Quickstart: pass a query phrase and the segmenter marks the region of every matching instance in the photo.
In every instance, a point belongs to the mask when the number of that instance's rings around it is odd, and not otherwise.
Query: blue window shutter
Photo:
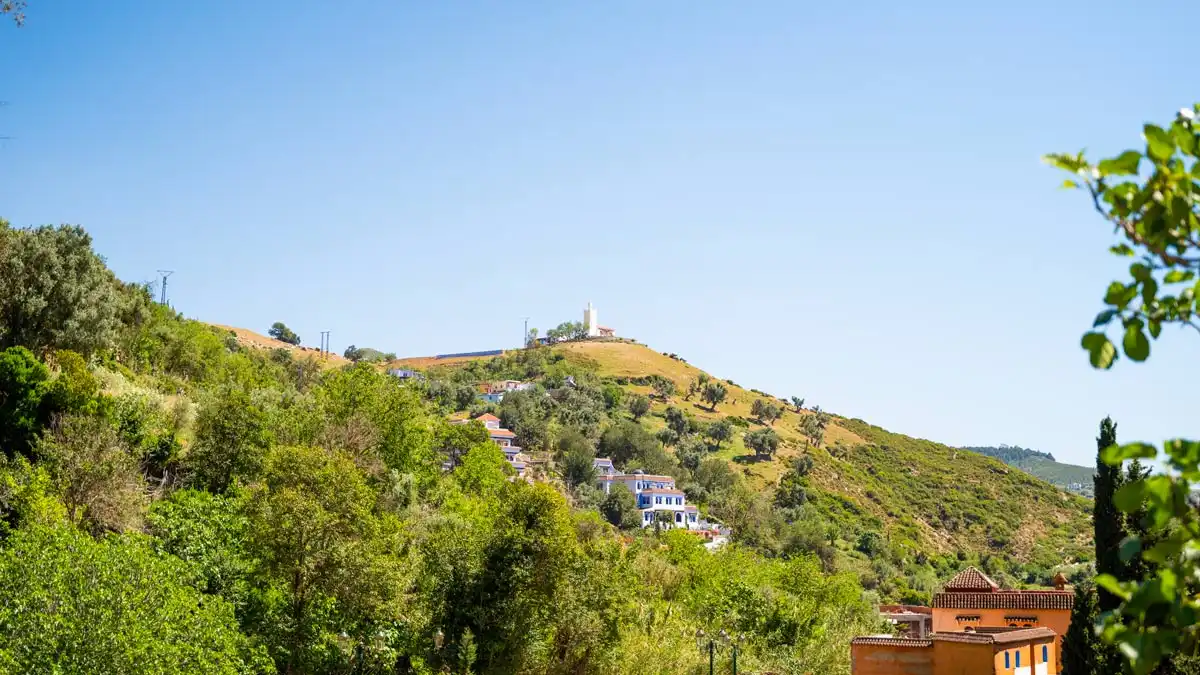
[[[1010,660],[1010,655],[1008,651],[1006,649],[1005,654],[1005,668],[1007,669],[1011,667]]]
[[[1043,662],[1048,662],[1048,646],[1044,645],[1043,644],[1042,652]]]
[[[1021,668],[1021,652],[1019,649],[1016,651],[1015,660],[1015,664],[1017,668]]]

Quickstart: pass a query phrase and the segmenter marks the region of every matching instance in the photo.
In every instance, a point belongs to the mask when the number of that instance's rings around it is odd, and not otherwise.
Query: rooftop
[[[1074,593],[1070,591],[1046,590],[999,590],[991,592],[944,592],[935,594],[932,604],[934,608],[975,610],[980,609],[1024,609],[1031,610],[1060,609],[1069,610],[1073,608]]]
[[[981,571],[974,567],[968,567],[953,577],[950,581],[946,583],[943,590],[947,592],[991,592],[999,589],[999,585]]]
[[[486,413],[474,418],[476,421],[485,422],[494,421],[498,423],[501,419],[489,413]]]
[[[931,647],[934,641],[955,642],[972,644],[1003,645],[1026,642],[1057,639],[1056,633],[1048,628],[1039,627],[1010,630],[1006,629],[989,632],[936,632],[923,639],[898,637],[883,635],[857,637],[852,640],[851,645],[877,645],[922,648]]]

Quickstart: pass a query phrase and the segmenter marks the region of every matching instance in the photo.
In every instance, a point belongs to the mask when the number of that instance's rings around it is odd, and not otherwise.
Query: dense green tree
[[[715,447],[719,449],[721,444],[729,440],[733,437],[733,425],[726,419],[722,418],[709,424],[705,429],[705,435],[713,441]]]
[[[399,522],[393,517],[378,511],[376,497],[352,461],[343,454],[315,448],[283,447],[272,450],[266,459],[261,480],[251,488],[247,505],[249,554],[259,561],[254,579],[261,608],[253,628],[268,643],[282,673],[318,673],[346,667],[354,661],[356,649],[369,653],[378,646],[376,631],[400,618],[404,602],[402,593],[408,582],[406,564],[392,553],[401,549]],[[339,648],[341,634],[349,636],[350,646]]]
[[[641,513],[637,506],[636,499],[633,493],[623,483],[616,483],[611,486],[608,494],[601,504],[600,511],[608,522],[622,529],[633,529],[641,526]]]
[[[710,380],[710,377],[705,373],[700,373],[689,382],[688,390],[684,396],[685,400],[691,400],[692,397],[698,394],[702,394],[706,386]]]
[[[316,434],[295,439],[293,443],[303,445],[315,444],[328,449],[336,449],[348,453],[359,466],[378,476],[388,470],[417,475],[424,481],[432,480],[440,464],[434,448],[434,425],[426,405],[414,388],[405,386],[369,364],[361,363],[327,372],[313,394],[318,404],[320,425]]]
[[[610,459],[619,466],[624,466],[637,459],[651,456],[657,451],[661,451],[661,447],[657,440],[647,430],[637,423],[628,421],[620,421],[607,428],[601,436],[599,444],[599,455]]]
[[[4,626],[4,639],[0,646],[0,668],[7,672],[106,673],[121,675],[164,675],[168,673],[203,675],[237,675],[267,672],[265,659],[238,631],[231,606],[216,596],[205,595],[191,585],[191,569],[176,559],[154,553],[143,537],[131,536],[95,540],[70,528],[30,527],[17,532],[0,551],[0,625]]]
[[[819,406],[813,406],[810,414],[802,417],[799,429],[806,440],[806,444],[813,447],[819,447],[823,441],[825,433],[829,420],[829,415],[820,410]]]
[[[772,429],[759,428],[746,434],[744,438],[744,442],[747,448],[751,449],[757,456],[766,457],[770,457],[774,455],[778,448],[780,441],[778,434]]]
[[[151,542],[155,549],[178,557],[190,566],[199,580],[199,588],[204,592],[221,596],[238,608],[245,608],[247,584],[253,563],[246,550],[248,522],[238,497],[215,495],[205,491],[184,489],[171,493],[167,498],[156,501],[151,505],[146,519],[148,532],[153,535]]]
[[[1105,675],[1110,672],[1120,672],[1106,670],[1102,664],[1103,656],[1110,648],[1099,640],[1094,629],[1098,615],[1096,588],[1089,582],[1076,585],[1070,625],[1066,634],[1062,639],[1063,675]]]
[[[619,409],[625,397],[624,389],[617,384],[613,383],[606,383],[603,388],[603,396],[606,409],[613,411]]]
[[[45,422],[42,401],[46,393],[50,376],[49,369],[24,347],[11,347],[0,352],[0,449],[9,457],[18,454],[27,455],[31,451],[32,445]]]
[[[859,535],[855,547],[857,550],[870,558],[875,558],[885,552],[885,542],[882,536],[878,533],[874,531],[865,531]]]
[[[714,412],[717,410],[717,406],[725,400],[728,394],[728,390],[725,385],[719,382],[711,381],[705,385],[701,395],[702,400],[709,404],[710,410]]]
[[[634,420],[638,420],[650,411],[650,401],[646,396],[634,395],[629,400],[628,406]]]
[[[797,508],[804,505],[807,501],[807,491],[804,476],[793,470],[784,474],[775,490],[774,499],[775,504],[781,508]]]
[[[590,485],[596,482],[596,470],[594,464],[595,452],[591,442],[578,429],[570,429],[560,434],[556,444],[557,454],[563,465],[563,477],[567,484],[573,488],[582,485]]]
[[[801,412],[804,408],[805,399],[801,397],[792,396],[791,401],[794,407],[794,411],[797,413]]]
[[[675,393],[676,387],[674,381],[664,377],[659,376],[654,379],[652,383],[652,387],[656,395],[661,399],[665,401]]]
[[[246,392],[237,387],[227,387],[216,392],[200,409],[196,422],[195,439],[186,458],[186,467],[189,482],[215,493],[223,493],[238,481],[247,482],[257,477],[271,440],[266,413],[254,403]]]
[[[43,227],[12,231],[5,222],[0,228],[0,288],[6,289],[0,296],[0,348],[21,345],[40,355],[55,349],[68,349],[86,355],[115,344],[124,298],[121,293],[121,285],[92,250],[90,236],[78,226]]]
[[[690,421],[688,415],[682,410],[674,406],[668,406],[664,414],[664,418],[669,429],[675,433],[678,437],[682,437],[688,434]]]
[[[1114,503],[1114,496],[1123,483],[1124,477],[1121,467],[1109,465],[1102,460],[1103,451],[1117,443],[1116,425],[1108,416],[1100,422],[1100,433],[1096,440],[1097,448],[1097,468],[1094,480],[1093,518],[1096,567],[1098,574],[1109,574],[1119,579],[1124,578],[1122,561],[1120,555],[1121,543],[1127,535],[1124,517]],[[1101,587],[1098,591],[1098,607],[1100,612],[1108,612],[1120,605],[1120,598]]]
[[[353,362],[357,362],[363,359],[362,351],[354,345],[350,345],[343,351],[343,357]]]
[[[285,324],[277,321],[272,325],[268,331],[268,336],[272,338],[291,345],[299,345],[301,341],[300,337]]]
[[[95,534],[107,531],[128,531],[140,527],[146,501],[146,488],[137,460],[121,440],[116,430],[103,418],[68,414],[36,444],[36,454],[50,469],[56,490],[63,502],[70,521]]]
[[[553,438],[551,424],[553,413],[553,402],[542,393],[535,391],[518,391],[507,394],[501,404],[500,418],[503,426],[516,433],[519,446],[533,450],[549,450]]]

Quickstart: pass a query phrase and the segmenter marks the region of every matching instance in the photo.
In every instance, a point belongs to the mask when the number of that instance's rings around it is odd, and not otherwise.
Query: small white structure
[[[598,313],[590,301],[589,301],[584,313],[584,326],[588,337],[600,337],[598,318]]]
[[[590,301],[584,311],[584,319],[583,324],[588,338],[605,337],[611,337],[615,335],[615,331],[611,328],[600,326],[598,322],[598,312]]]

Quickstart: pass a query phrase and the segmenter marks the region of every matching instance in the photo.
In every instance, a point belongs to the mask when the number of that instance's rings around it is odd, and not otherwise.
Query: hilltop
[[[857,538],[868,532],[880,532],[903,560],[905,551],[918,560],[933,556],[1000,556],[1018,565],[1045,568],[1090,559],[1089,505],[1085,500],[993,458],[885,430],[862,420],[832,414],[820,447],[809,447],[799,428],[804,418],[817,413],[784,405],[781,398],[737,385],[733,380],[723,379],[729,398],[714,411],[696,398],[685,397],[690,383],[706,373],[676,355],[661,353],[641,344],[623,340],[564,342],[545,348],[576,369],[617,384],[632,394],[651,395],[653,378],[664,378],[674,383],[675,392],[665,400],[652,396],[651,412],[642,423],[655,430],[665,427],[664,414],[669,405],[682,409],[701,423],[724,419],[733,422],[739,433],[718,452],[762,493],[771,493],[795,458],[806,453],[814,459],[809,479],[809,504],[838,527],[843,564],[868,574],[871,562],[856,554]],[[436,359],[400,359],[392,365],[425,369],[433,378],[454,376],[454,372],[504,373],[504,360],[517,358],[511,355],[440,360]],[[757,458],[744,444],[745,433],[766,426],[772,427],[782,440],[780,450],[771,458]],[[755,400],[772,401],[785,407],[782,416],[769,426],[753,420],[751,410]]]
[[[1052,454],[1014,446],[995,446],[965,447],[963,449],[998,459],[1009,465],[1027,472],[1043,480],[1073,493],[1082,495],[1090,498],[1093,493],[1093,478],[1095,474],[1095,468],[1057,462]]]

